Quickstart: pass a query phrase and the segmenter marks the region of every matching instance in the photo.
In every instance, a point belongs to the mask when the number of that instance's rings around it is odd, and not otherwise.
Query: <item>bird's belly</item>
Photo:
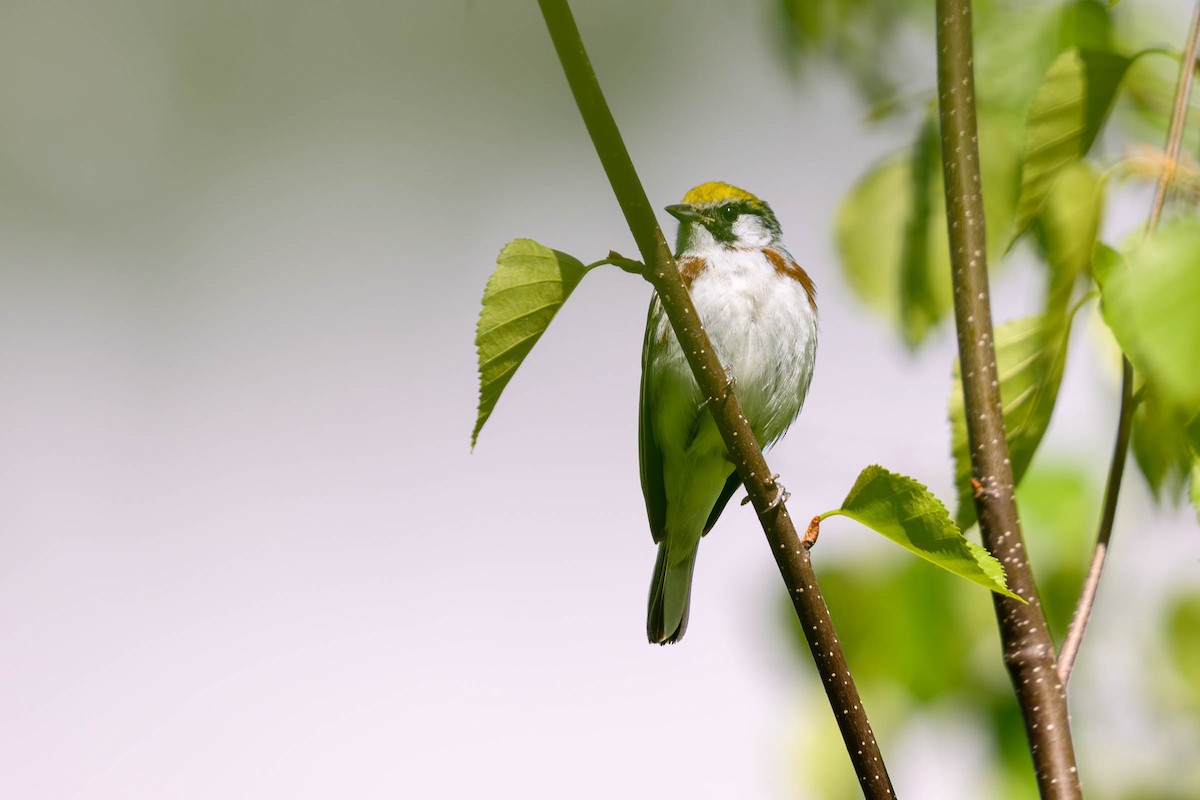
[[[698,312],[722,361],[730,370],[736,382],[736,391],[746,417],[760,442],[765,445],[779,439],[799,413],[811,379],[816,345],[816,317],[804,288],[794,280],[780,276],[769,264],[751,264],[749,268],[737,270],[709,270],[694,282],[692,293]]]

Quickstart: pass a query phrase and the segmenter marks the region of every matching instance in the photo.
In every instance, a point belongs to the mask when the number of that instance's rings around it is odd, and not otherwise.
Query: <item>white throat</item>
[[[735,242],[734,246],[744,248],[761,248],[772,244],[774,237],[772,232],[765,226],[761,217],[754,214],[742,214],[734,223],[731,230],[735,237]]]

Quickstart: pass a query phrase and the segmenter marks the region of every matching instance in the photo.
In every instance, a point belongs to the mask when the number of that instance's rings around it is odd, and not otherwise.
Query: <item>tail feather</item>
[[[686,558],[677,561],[670,557],[666,541],[661,541],[659,547],[650,592],[647,622],[647,636],[651,643],[665,644],[679,642],[686,630],[689,613],[691,587],[697,551],[694,546]]]

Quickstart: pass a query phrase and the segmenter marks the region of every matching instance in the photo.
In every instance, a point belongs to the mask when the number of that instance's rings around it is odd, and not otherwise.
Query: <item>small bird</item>
[[[665,209],[679,221],[676,260],[700,318],[735,388],[746,418],[761,447],[779,440],[800,412],[811,382],[817,344],[818,322],[814,283],[781,244],[781,228],[769,205],[745,190],[720,182],[708,182],[689,190],[681,203]],[[651,300],[643,348],[639,425],[640,474],[652,536],[658,548],[649,599],[647,634],[650,642],[662,644],[678,642],[686,630],[695,560],[701,537],[708,533],[741,483],[657,295]]]

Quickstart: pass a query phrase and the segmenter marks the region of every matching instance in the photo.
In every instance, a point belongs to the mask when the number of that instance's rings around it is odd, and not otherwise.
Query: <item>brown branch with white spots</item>
[[[781,489],[765,461],[728,378],[697,315],[679,268],[673,259],[599,85],[566,0],[539,0],[541,11],[583,120],[646,266],[643,275],[655,288],[732,459],[754,506],[800,622],[864,796],[872,800],[895,797],[891,782],[812,568],[808,549],[802,544],[784,502]]]
[[[958,345],[977,513],[985,547],[1003,563],[1010,588],[1027,601],[1027,605],[993,593],[1004,658],[1022,714],[1041,796],[1058,800],[1077,800],[1082,797],[1071,736],[1065,691],[1055,672],[1055,653],[1025,550],[1015,498],[1013,475],[1004,428],[989,301],[984,210],[982,201],[973,73],[971,6],[969,0],[937,0],[937,76],[942,152]]]

